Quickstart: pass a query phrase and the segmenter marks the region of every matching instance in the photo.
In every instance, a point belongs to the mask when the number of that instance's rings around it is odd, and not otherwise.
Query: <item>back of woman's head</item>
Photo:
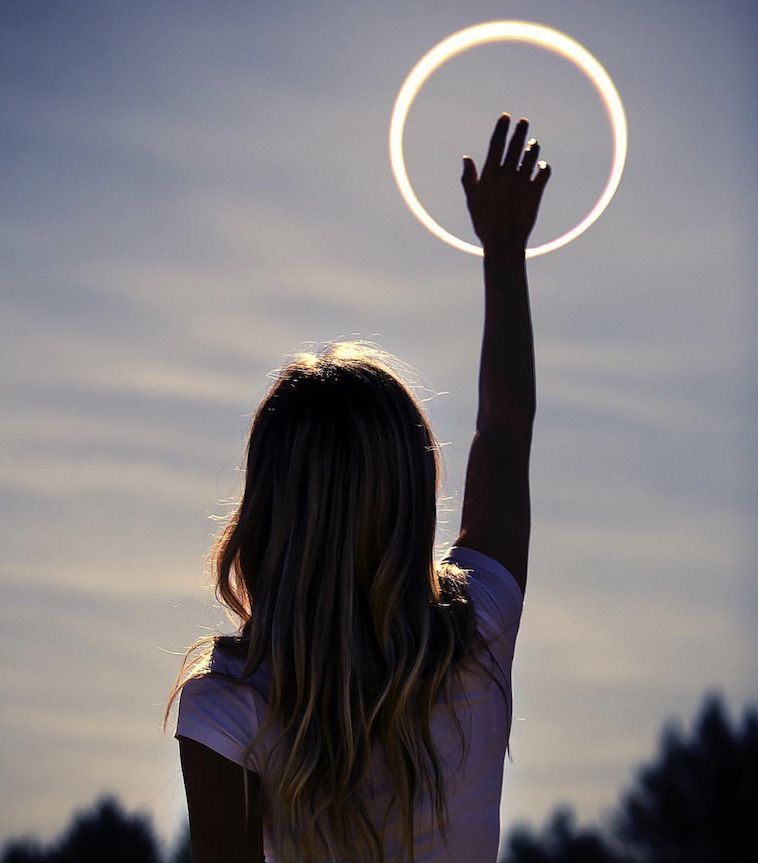
[[[248,748],[249,752],[275,723],[280,733],[261,776],[278,858],[285,863],[345,857],[352,860],[383,861],[381,834],[368,818],[361,794],[373,745],[381,743],[394,784],[406,854],[413,861],[413,803],[426,787],[443,837],[447,834],[447,799],[444,778],[431,733],[432,708],[440,696],[449,707],[449,687],[467,659],[483,667],[477,655],[483,648],[465,592],[465,574],[452,564],[435,565],[434,546],[440,467],[439,447],[413,388],[401,376],[412,371],[404,362],[366,341],[330,342],[322,352],[299,351],[281,369],[252,417],[246,452],[246,478],[242,498],[213,545],[212,558],[217,597],[239,620],[239,636],[202,638],[192,646],[207,643],[245,660],[241,678],[248,678],[266,661],[268,717]],[[207,669],[208,650],[194,670]]]
[[[306,634],[322,632],[339,652],[362,636],[347,629],[369,609],[380,641],[386,641],[393,612],[413,594],[416,600],[427,600],[429,587],[413,575],[431,559],[435,534],[438,451],[432,432],[412,391],[391,368],[389,355],[356,342],[332,344],[319,355],[302,351],[283,367],[255,414],[250,430],[246,462],[246,481],[237,534],[223,562],[233,562],[229,555],[239,550],[249,592],[270,617],[266,622],[287,638],[280,628],[294,613],[306,626]],[[312,662],[327,661],[317,655]]]

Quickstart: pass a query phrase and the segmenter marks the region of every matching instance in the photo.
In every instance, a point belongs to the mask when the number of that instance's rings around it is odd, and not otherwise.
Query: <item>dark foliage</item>
[[[42,850],[38,841],[30,838],[25,838],[18,840],[14,840],[8,843],[3,853],[2,859],[2,863],[47,863],[51,858]]]
[[[124,814],[118,801],[109,795],[100,799],[90,811],[75,813],[71,824],[60,839],[50,848],[44,850],[29,840],[11,843],[6,849],[1,859],[3,863],[105,863],[160,863],[161,857],[149,816]]]
[[[758,860],[758,837],[754,828],[758,807],[758,713],[747,709],[741,728],[732,729],[719,695],[707,693],[689,741],[672,723],[667,723],[661,735],[658,755],[652,764],[638,767],[633,788],[621,794],[619,804],[611,817],[607,835],[594,829],[575,830],[571,809],[567,805],[556,810],[540,837],[524,824],[511,829],[501,863],[726,863],[753,863]]]
[[[574,814],[571,807],[565,805],[555,809],[540,837],[536,836],[528,826],[519,824],[511,830],[502,863],[624,863],[624,858],[615,854],[600,834],[592,828],[576,830],[574,826]]]
[[[758,713],[746,710],[741,728],[732,729],[718,694],[706,694],[691,740],[687,741],[671,722],[664,726],[656,762],[638,768],[636,786],[622,795],[612,830],[636,863],[709,863],[758,861],[758,838],[755,827],[758,810]]]

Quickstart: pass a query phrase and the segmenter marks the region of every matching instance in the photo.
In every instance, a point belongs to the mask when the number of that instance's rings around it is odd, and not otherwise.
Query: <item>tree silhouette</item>
[[[97,801],[92,811],[75,813],[71,824],[54,847],[43,851],[33,840],[24,839],[10,844],[3,855],[1,863],[106,863],[160,863],[161,857],[149,817],[140,814],[129,816],[124,814],[118,801],[110,794]]]
[[[637,786],[622,796],[619,811],[612,820],[613,832],[635,863],[739,863],[758,860],[758,841],[754,824],[758,811],[758,713],[746,709],[742,730],[732,731],[718,693],[706,693],[701,712],[695,723],[693,739],[687,743],[673,723],[667,723],[662,734],[657,762],[637,769]]]
[[[51,859],[41,848],[37,840],[30,838],[25,838],[10,841],[3,852],[2,863],[47,863]]]
[[[534,834],[527,824],[518,824],[511,829],[504,855],[500,856],[500,863],[623,863],[623,858],[612,850],[599,832],[592,828],[576,830],[574,822],[575,816],[572,807],[564,804],[555,809],[539,837]]]
[[[54,858],[55,863],[99,863],[104,860],[114,863],[132,863],[139,860],[143,863],[159,863],[160,857],[152,827],[148,817],[140,815],[126,816],[115,798],[107,796],[97,804],[93,813],[77,813],[74,822],[62,839]]]

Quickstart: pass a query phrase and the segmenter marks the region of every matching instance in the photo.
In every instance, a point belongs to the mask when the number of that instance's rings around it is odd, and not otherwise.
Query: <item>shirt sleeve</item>
[[[523,595],[519,586],[514,577],[506,567],[483,552],[462,546],[452,546],[442,560],[454,563],[462,569],[469,571],[472,586],[473,601],[477,609],[477,614],[483,622],[483,630],[494,638],[518,629],[523,609]]]
[[[237,764],[244,765],[250,770],[258,772],[254,751],[249,754],[246,764],[243,757],[244,749],[257,731],[258,721],[253,691],[249,686],[235,684],[220,678],[207,676],[192,679],[180,690],[175,738],[183,736],[201,743]]]

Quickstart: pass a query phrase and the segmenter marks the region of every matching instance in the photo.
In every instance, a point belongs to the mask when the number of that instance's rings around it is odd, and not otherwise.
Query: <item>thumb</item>
[[[465,154],[462,158],[463,164],[463,172],[461,178],[462,184],[467,193],[477,180],[477,172],[473,160]]]

